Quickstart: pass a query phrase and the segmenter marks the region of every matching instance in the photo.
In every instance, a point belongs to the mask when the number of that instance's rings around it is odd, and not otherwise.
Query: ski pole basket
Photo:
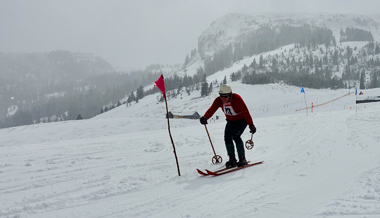
[[[254,143],[252,139],[253,137],[253,133],[251,136],[251,139],[247,140],[245,144],[245,147],[249,150],[250,150],[254,147]]]

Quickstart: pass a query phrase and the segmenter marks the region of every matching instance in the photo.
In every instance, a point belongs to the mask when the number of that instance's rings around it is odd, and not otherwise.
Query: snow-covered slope
[[[198,176],[196,168],[218,169],[223,165],[211,165],[213,154],[205,129],[198,120],[170,119],[171,131],[179,160],[181,176],[178,176],[171,142],[168,134],[165,105],[157,101],[159,94],[148,96],[128,107],[124,105],[88,120],[60,122],[0,129],[0,217],[179,217],[376,217],[380,216],[380,130],[378,126],[380,119],[380,103],[374,103],[355,106],[355,95],[344,96],[354,90],[319,90],[305,89],[306,94],[300,93],[300,87],[276,84],[251,86],[235,82],[230,84],[233,90],[244,98],[251,112],[258,130],[254,137],[255,147],[246,153],[247,159],[253,161],[263,160],[264,164],[215,178]],[[204,113],[217,95],[216,90],[210,96],[200,99],[200,93],[184,94],[168,101],[169,110],[176,114]],[[222,155],[224,164],[227,158],[223,140],[224,117],[220,110],[216,113],[221,119],[212,119],[207,127],[217,154]],[[235,69],[231,68],[210,76],[207,81],[221,80]],[[318,105],[335,99],[339,99],[315,108],[313,112],[304,110],[296,111],[312,104]],[[379,95],[380,89],[363,90],[365,95]],[[247,129],[242,140],[251,139]]]
[[[183,217],[380,217],[380,131],[378,127],[380,120],[380,103],[361,104],[355,105],[354,89],[323,90],[305,89],[306,94],[300,93],[300,88],[281,84],[257,85],[247,85],[236,82],[230,82],[233,91],[241,95],[249,108],[258,130],[254,137],[255,147],[246,153],[247,159],[253,161],[263,160],[264,164],[218,177],[200,177],[195,169],[220,169],[224,164],[213,165],[211,161],[213,154],[205,129],[198,120],[170,119],[170,126],[179,161],[181,176],[178,176],[171,141],[168,134],[165,104],[157,101],[161,94],[147,96],[128,107],[124,105],[87,120],[59,122],[0,129],[0,217]],[[193,92],[189,95],[185,92],[168,101],[169,111],[182,115],[205,112],[217,95],[215,88],[209,97],[200,98],[200,92]],[[209,122],[207,127],[217,154],[221,155],[225,162],[227,158],[223,137],[225,121],[220,109]],[[232,73],[236,72],[260,56],[253,56],[235,63],[230,67],[207,78],[208,82],[221,81]],[[189,66],[183,74],[194,75],[202,62],[198,61]],[[232,39],[243,31],[230,24],[229,33],[235,33],[234,37],[225,35],[224,42]],[[366,96],[380,96],[380,89],[362,90]],[[247,140],[252,137],[246,129],[242,139]],[[243,16],[239,20],[250,26],[247,17]],[[315,107],[311,110],[301,110],[313,103]],[[261,55],[266,56],[279,53],[272,51]],[[293,44],[280,49],[289,50]],[[365,46],[359,43],[358,48]]]

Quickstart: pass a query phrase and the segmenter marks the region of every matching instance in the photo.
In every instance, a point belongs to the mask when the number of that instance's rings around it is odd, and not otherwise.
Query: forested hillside
[[[146,70],[140,70],[128,72],[115,72],[111,65],[107,62],[99,57],[95,57],[90,54],[76,53],[65,51],[56,51],[48,53],[0,54],[0,128],[43,122],[51,122],[76,119],[81,115],[80,117],[86,119],[94,116],[104,110],[106,106],[110,107],[118,105],[120,100],[140,86],[151,83],[158,76],[153,72],[161,66],[150,65]]]
[[[370,42],[368,43],[362,42],[357,44],[364,45],[361,49],[354,45],[353,47],[343,44],[336,46],[301,46],[296,44],[293,48],[283,50],[280,54],[270,55],[264,57],[260,56],[259,60],[254,59],[250,65],[244,67],[232,76],[233,80],[237,80],[241,78],[243,83],[252,84],[261,84],[279,81],[282,81],[290,85],[310,87],[311,88],[347,88],[355,86],[361,89],[380,87],[376,79],[380,74],[380,47],[378,42]]]
[[[314,27],[305,25],[303,26],[296,26],[282,25],[271,27],[267,26],[261,27],[257,30],[245,35],[245,36],[242,40],[235,44],[230,44],[225,48],[214,53],[213,56],[209,57],[205,60],[205,71],[207,75],[210,75],[229,66],[233,63],[247,57],[276,49],[289,44],[298,44],[300,48],[306,47],[309,49],[315,49],[319,45],[323,45],[326,47],[333,47],[337,45],[336,39],[331,29],[319,27]],[[374,39],[371,32],[353,28],[346,28],[345,31],[341,30],[341,37],[340,42],[353,41],[373,41]],[[201,48],[204,45],[200,45]]]

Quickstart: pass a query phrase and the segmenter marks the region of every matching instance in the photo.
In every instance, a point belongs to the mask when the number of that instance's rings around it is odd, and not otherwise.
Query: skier
[[[229,168],[237,166],[240,167],[248,164],[245,158],[245,154],[244,145],[241,136],[245,129],[247,125],[249,125],[250,131],[253,135],[256,131],[256,128],[253,123],[253,121],[248,109],[240,95],[233,93],[231,87],[225,84],[220,87],[219,92],[220,96],[215,99],[211,106],[200,119],[200,124],[206,125],[209,118],[211,118],[218,108],[221,107],[226,117],[227,123],[225,127],[224,138],[226,149],[230,160],[226,163],[226,167]],[[235,142],[238,155],[239,159],[239,162],[236,160],[233,141]]]

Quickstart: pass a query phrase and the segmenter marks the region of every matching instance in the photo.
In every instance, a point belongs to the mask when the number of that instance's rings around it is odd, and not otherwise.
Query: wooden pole
[[[209,133],[207,129],[206,125],[204,125],[208,136],[209,140],[211,144],[212,149],[214,153],[214,156],[216,156],[216,153],[211,140]]]
[[[216,154],[215,150],[213,145],[208,131],[207,128],[206,124],[204,124],[207,134],[211,144],[212,149],[214,153],[214,157],[212,159],[213,164],[217,163],[221,163],[222,162],[222,158],[221,156]]]
[[[168,127],[169,134],[173,147],[173,152],[175,156],[177,167],[178,172],[178,176],[181,176],[180,173],[179,165],[177,156],[175,147],[173,139],[171,134],[170,127],[169,119],[168,108],[166,97],[166,94],[163,95],[165,95],[164,98],[166,106],[167,117]]]

